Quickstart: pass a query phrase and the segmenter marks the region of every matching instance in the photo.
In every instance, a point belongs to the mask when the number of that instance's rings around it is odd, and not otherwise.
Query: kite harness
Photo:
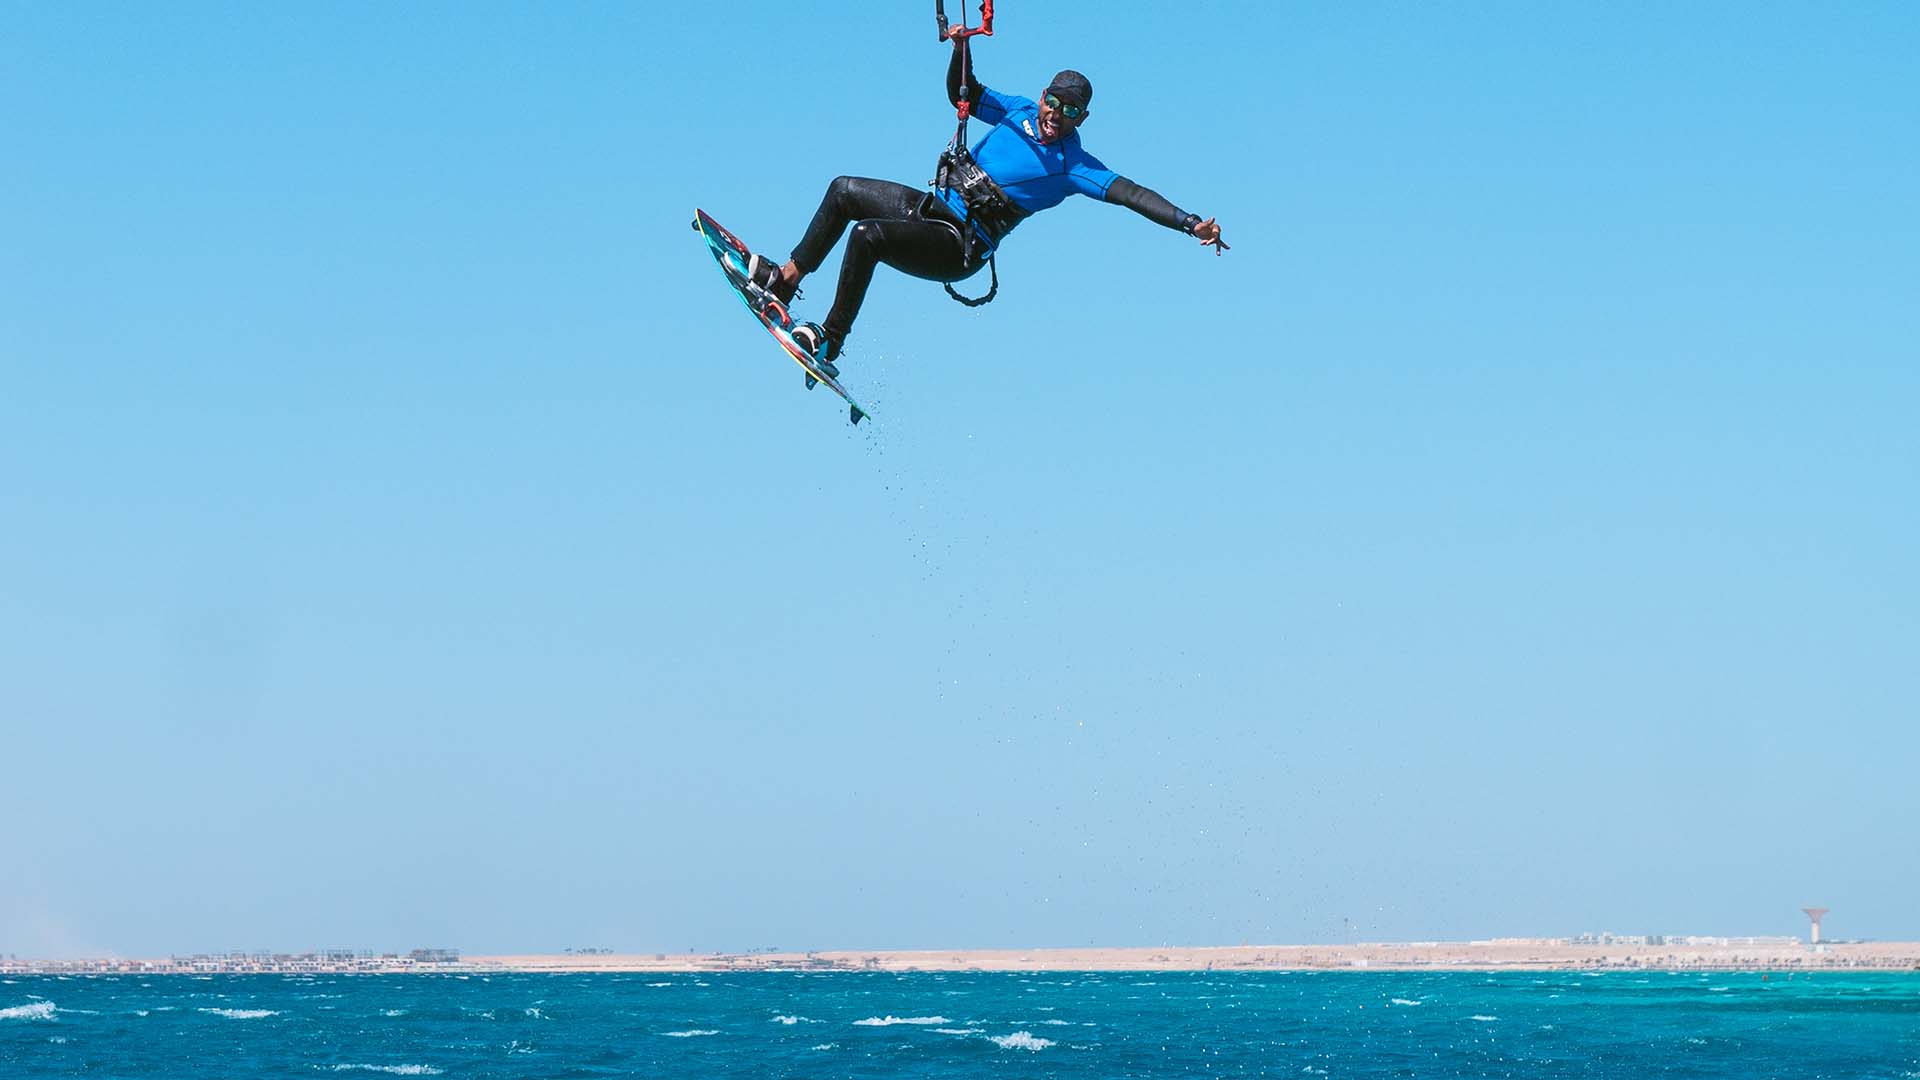
[[[957,111],[958,126],[952,139],[938,160],[933,187],[938,193],[957,192],[967,209],[967,234],[959,239],[969,251],[982,234],[993,244],[1024,215],[970,155],[967,136],[971,109],[972,87],[966,82],[970,72],[969,39],[977,35],[993,35],[994,0],[981,0],[981,25],[968,28],[964,0],[961,7],[961,26],[957,29],[950,28],[943,0],[934,0],[940,41],[959,40],[962,76]],[[978,298],[963,297],[949,282],[943,286],[953,299],[973,308],[993,300],[998,290],[996,256],[989,254],[991,281],[989,292]]]

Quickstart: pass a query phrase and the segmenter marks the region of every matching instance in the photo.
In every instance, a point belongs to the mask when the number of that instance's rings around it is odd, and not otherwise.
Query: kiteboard
[[[792,337],[796,323],[786,305],[768,291],[751,281],[746,273],[751,254],[744,244],[703,210],[697,209],[692,228],[703,236],[714,260],[735,293],[786,352],[804,370],[806,387],[810,390],[817,384],[825,384],[849,404],[851,422],[857,424],[869,414],[851,396],[832,373],[822,367],[818,359]]]

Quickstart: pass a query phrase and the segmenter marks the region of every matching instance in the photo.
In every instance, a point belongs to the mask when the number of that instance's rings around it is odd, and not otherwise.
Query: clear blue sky
[[[1000,300],[970,313],[927,284],[882,274],[842,366],[878,419],[855,430],[745,319],[686,224],[698,204],[762,249],[786,251],[836,173],[924,182],[952,124],[929,5],[6,4],[0,77],[0,950],[25,954],[446,944],[474,951],[1289,941],[1452,938],[1511,933],[1802,933],[1801,904],[1830,905],[1829,936],[1915,937],[1920,541],[1920,117],[1912,90],[1920,11],[1910,4],[1003,4],[976,66],[987,84],[1032,95],[1063,65],[1097,86],[1085,142],[1113,168],[1224,224],[1225,258],[1121,210],[1077,199],[1028,223],[1005,247]],[[801,310],[823,314],[837,255]]]

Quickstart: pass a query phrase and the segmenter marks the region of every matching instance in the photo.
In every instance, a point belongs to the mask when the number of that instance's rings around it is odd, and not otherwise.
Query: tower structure
[[[1820,924],[1823,917],[1830,909],[1823,907],[1804,907],[1803,912],[1811,919],[1810,938],[1810,944],[1816,945],[1820,943]]]

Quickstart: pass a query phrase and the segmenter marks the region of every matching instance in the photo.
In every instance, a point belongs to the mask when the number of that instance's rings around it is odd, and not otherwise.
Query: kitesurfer
[[[1129,208],[1158,224],[1187,233],[1220,252],[1228,249],[1216,220],[1181,210],[1159,194],[1116,173],[1082,148],[1078,131],[1087,118],[1092,95],[1090,80],[1076,70],[1059,71],[1036,101],[982,87],[973,77],[965,36],[955,35],[947,77],[948,97],[964,120],[969,114],[993,126],[967,154],[964,144],[942,158],[942,180],[931,193],[885,180],[840,176],[829,187],[802,239],[784,265],[757,254],[750,259],[749,275],[786,305],[804,277],[819,268],[848,225],[852,224],[834,301],[822,326],[803,322],[792,332],[796,341],[828,366],[837,357],[858,313],[878,262],[919,278],[949,283],[965,280],[987,264],[1000,242],[1020,221],[1077,193]]]

